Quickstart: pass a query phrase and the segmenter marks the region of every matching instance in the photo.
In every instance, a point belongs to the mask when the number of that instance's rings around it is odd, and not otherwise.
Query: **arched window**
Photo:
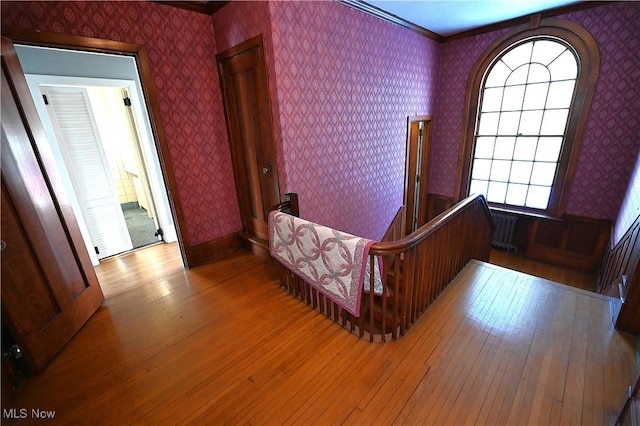
[[[599,56],[594,39],[583,29],[572,23],[550,19],[536,28],[518,29],[489,48],[478,62],[471,77],[467,98],[468,105],[463,145],[463,159],[459,196],[482,192],[493,207],[550,215],[561,215],[566,203],[566,190],[571,180],[594,86],[598,74]]]

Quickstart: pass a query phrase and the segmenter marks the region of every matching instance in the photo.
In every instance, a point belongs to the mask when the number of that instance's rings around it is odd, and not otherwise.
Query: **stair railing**
[[[481,195],[467,197],[409,235],[395,240],[374,243],[369,250],[371,268],[369,288],[373,288],[375,259],[380,256],[383,260],[383,293],[365,292],[361,300],[360,317],[355,317],[344,310],[283,266],[281,273],[281,286],[293,295],[361,337],[368,335],[370,341],[385,341],[402,337],[471,259],[489,261],[494,223],[485,198]],[[272,209],[295,215],[299,215],[297,194],[287,194],[284,201]],[[385,239],[397,238],[404,235],[403,222],[404,210],[400,209],[390,227]]]

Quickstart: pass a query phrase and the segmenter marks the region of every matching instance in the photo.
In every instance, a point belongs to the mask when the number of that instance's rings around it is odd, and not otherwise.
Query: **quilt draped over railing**
[[[374,241],[349,234],[284,213],[273,211],[269,213],[269,247],[271,256],[338,305],[356,317],[360,316],[360,302],[363,290],[369,291],[370,286],[369,275],[370,277],[369,250]],[[374,290],[377,295],[383,293],[379,261],[374,264]]]

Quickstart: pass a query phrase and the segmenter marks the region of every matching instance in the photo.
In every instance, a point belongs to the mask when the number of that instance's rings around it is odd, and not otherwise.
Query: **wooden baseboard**
[[[242,247],[246,248],[256,255],[262,257],[266,258],[270,258],[269,248],[268,241],[263,239],[259,237],[253,236],[249,234],[240,234],[239,236],[241,243]]]
[[[611,222],[607,220],[600,220],[570,215],[566,215],[560,220],[554,220],[534,219],[531,228],[526,252],[526,256],[531,258],[577,269],[587,272],[595,272],[603,257],[609,238],[611,227]]]
[[[214,261],[224,258],[232,252],[242,248],[240,233],[234,233],[194,246],[187,248],[186,253],[186,268],[192,268]]]

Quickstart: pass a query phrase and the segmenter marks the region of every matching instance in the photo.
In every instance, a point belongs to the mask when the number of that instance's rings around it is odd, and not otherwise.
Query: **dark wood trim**
[[[174,1],[152,0],[153,2],[190,11],[204,14],[208,15],[212,15],[219,10],[231,1],[189,1],[185,0],[179,1]]]
[[[617,329],[636,334],[640,333],[640,214],[614,247],[606,251],[598,275],[597,288],[599,292],[621,299],[616,308],[618,308],[614,319]],[[620,293],[621,286],[623,295]]]
[[[226,257],[231,253],[241,248],[242,246],[240,238],[240,233],[234,233],[193,246],[188,248],[188,253],[191,263],[190,268],[196,267],[214,261],[220,260]]]
[[[443,195],[439,194],[429,193],[427,196],[427,220],[431,220],[454,205],[455,201],[453,197]]]
[[[405,231],[407,234],[412,232],[414,220],[419,228],[430,220],[428,212],[428,185],[431,144],[432,126],[432,115],[414,115],[407,118],[407,136],[405,160],[404,199],[404,206],[406,206],[405,217]],[[420,133],[419,126],[423,122],[422,135],[422,144],[421,148],[420,159],[418,159],[419,152],[418,151],[420,140]],[[418,196],[417,217],[414,217],[415,211],[416,186],[420,193]],[[420,177],[418,186],[416,180],[416,176]]]
[[[2,35],[11,39],[14,43],[57,48],[67,48],[84,51],[105,53],[135,57],[149,116],[152,131],[164,180],[176,230],[178,242],[185,267],[192,267],[193,260],[189,257],[187,248],[190,244],[184,214],[178,192],[177,183],[162,121],[159,103],[147,52],[145,45],[58,33],[36,31],[2,26]]]
[[[567,194],[572,182],[594,91],[600,67],[599,49],[593,36],[581,26],[569,21],[548,18],[541,21],[538,27],[532,29],[530,22],[516,27],[490,45],[479,58],[473,68],[467,84],[464,109],[464,115],[458,161],[456,199],[460,199],[467,196],[470,178],[470,168],[473,152],[473,145],[478,106],[480,102],[480,92],[486,71],[505,48],[531,36],[555,36],[568,42],[578,53],[580,65],[573,102],[568,118],[565,147],[562,152],[546,215],[561,217],[565,211],[568,198]]]
[[[486,33],[491,32],[524,24],[530,23],[532,18],[538,15],[543,19],[578,11],[592,8],[614,3],[618,3],[618,1],[608,2],[610,1],[585,1],[579,3],[546,10],[536,13],[512,19],[489,25],[463,32],[444,37],[443,43],[447,43]]]
[[[595,219],[565,214],[562,220],[533,219],[531,226],[526,252],[526,257],[555,264],[579,269],[586,272],[595,272],[602,260],[608,243],[611,229],[611,221]]]
[[[446,39],[438,34],[415,24],[388,12],[359,0],[336,0],[340,3],[346,6],[360,11],[376,17],[385,21],[410,30],[422,36],[441,43]]]

